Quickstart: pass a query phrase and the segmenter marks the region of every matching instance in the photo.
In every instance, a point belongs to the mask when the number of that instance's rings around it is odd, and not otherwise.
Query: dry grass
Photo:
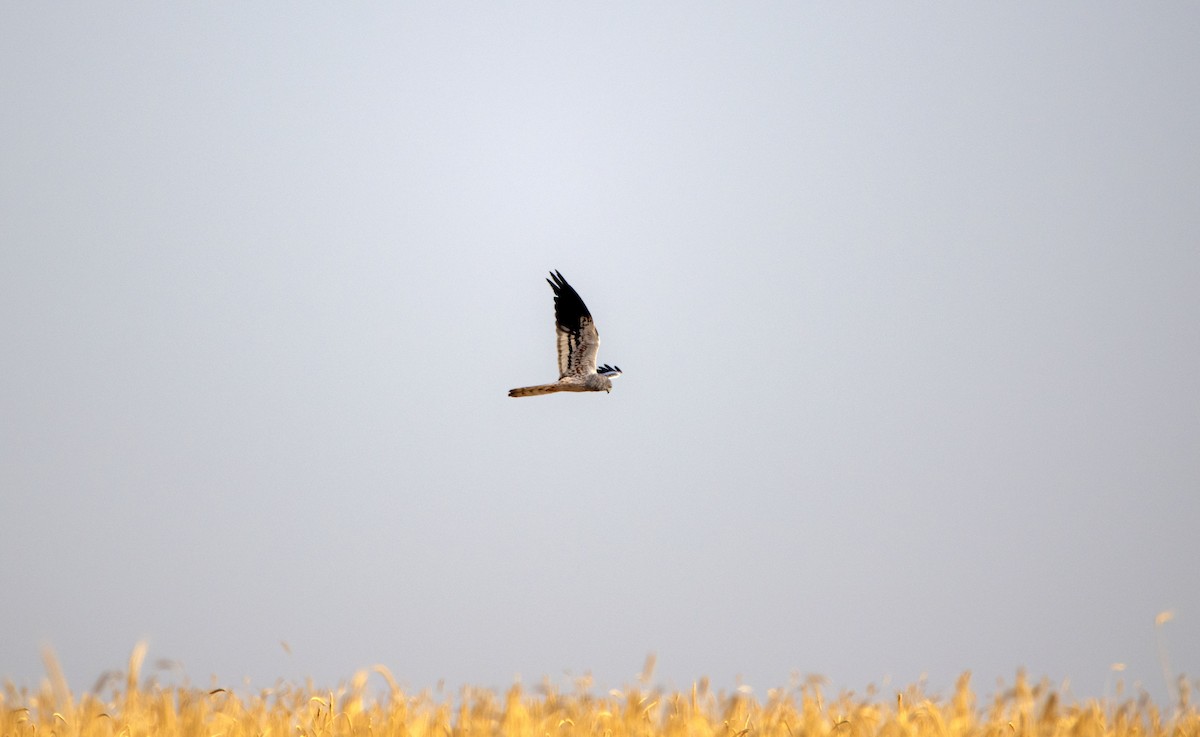
[[[248,695],[217,688],[138,686],[138,675],[145,649],[137,647],[121,680],[98,689],[108,694],[71,694],[52,656],[47,658],[48,679],[37,692],[20,691],[8,683],[0,697],[0,737],[36,736],[121,737],[200,735],[207,737],[308,737],[346,735],[445,737],[496,735],[631,737],[976,737],[1187,737],[1200,736],[1200,716],[1183,691],[1180,704],[1165,716],[1150,700],[1070,703],[1057,691],[1045,685],[1031,685],[1023,677],[981,705],[964,674],[950,698],[930,697],[914,687],[887,697],[825,696],[816,680],[791,689],[771,690],[762,702],[740,692],[712,693],[703,681],[688,692],[663,692],[643,685],[601,696],[589,695],[584,683],[575,693],[561,693],[546,685],[531,694],[514,685],[502,697],[489,690],[465,689],[455,698],[436,699],[428,693],[405,694],[384,667],[357,674],[350,683],[331,691],[293,684]],[[377,693],[368,688],[368,680],[381,688]]]

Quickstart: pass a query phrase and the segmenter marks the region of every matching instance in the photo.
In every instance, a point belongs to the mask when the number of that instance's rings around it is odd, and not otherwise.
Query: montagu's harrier
[[[555,271],[548,280],[554,292],[558,361],[560,377],[557,383],[517,388],[508,391],[510,397],[536,396],[558,392],[582,392],[611,391],[612,385],[611,378],[622,374],[618,367],[606,365],[597,366],[597,353],[600,341],[591,314],[574,288],[569,285],[559,272]]]

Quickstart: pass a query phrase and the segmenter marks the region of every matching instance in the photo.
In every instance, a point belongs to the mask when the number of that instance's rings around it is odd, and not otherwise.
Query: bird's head
[[[602,386],[606,392],[611,392],[612,387],[612,383],[611,379],[622,374],[620,367],[611,366],[607,364],[603,364],[597,368],[597,372],[602,379]]]

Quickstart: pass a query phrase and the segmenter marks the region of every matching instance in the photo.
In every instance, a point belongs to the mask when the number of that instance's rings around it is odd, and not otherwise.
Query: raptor
[[[547,280],[554,293],[558,362],[560,377],[556,383],[516,388],[509,391],[509,397],[535,396],[559,392],[610,392],[612,388],[612,379],[622,373],[619,367],[604,364],[597,367],[597,353],[600,341],[592,316],[577,292],[558,271],[553,271]]]

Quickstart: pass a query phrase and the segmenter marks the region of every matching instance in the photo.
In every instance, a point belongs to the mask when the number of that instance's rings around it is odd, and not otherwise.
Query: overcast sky
[[[765,692],[799,674],[824,674],[836,689],[927,681],[943,691],[967,668],[985,693],[1023,667],[1085,698],[1112,692],[1114,662],[1159,699],[1167,696],[1153,621],[1163,610],[1176,614],[1161,630],[1171,672],[1200,676],[1200,15],[1195,3],[727,4],[603,2],[494,4],[3,4],[0,26],[0,679],[37,684],[43,645],[54,646],[76,691],[123,664],[139,639],[193,682],[269,686],[279,678],[331,685],[379,662],[411,689],[594,677],[602,689],[632,682],[649,651],[659,655],[655,683],[685,689],[700,676]],[[604,339],[599,359],[625,369],[612,393],[508,399],[507,389],[556,379],[550,269],[560,269],[589,305]]]

